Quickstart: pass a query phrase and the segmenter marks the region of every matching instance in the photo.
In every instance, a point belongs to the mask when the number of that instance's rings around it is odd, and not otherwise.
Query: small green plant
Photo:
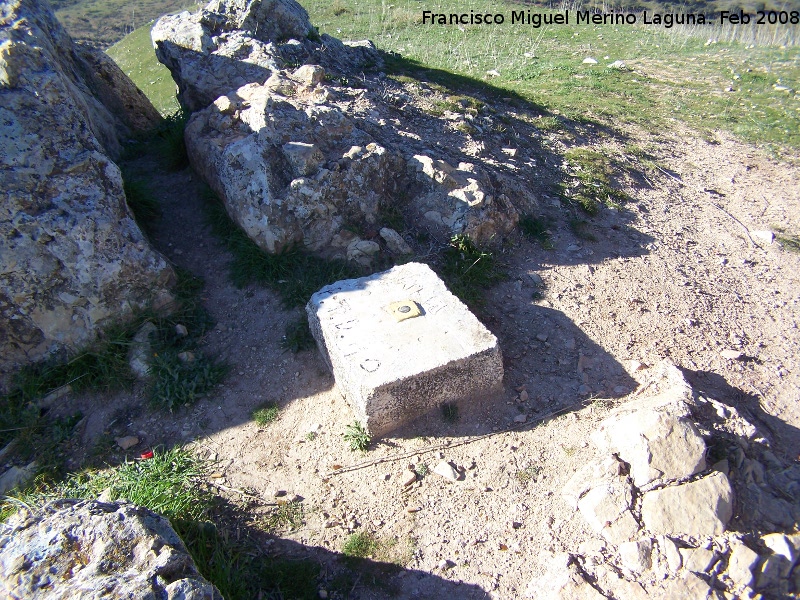
[[[223,379],[227,373],[228,369],[227,365],[215,362],[199,352],[190,354],[190,358],[185,357],[187,353],[179,353],[173,350],[155,354],[149,372],[153,380],[151,390],[151,405],[171,411],[179,407],[193,403],[203,396]]]
[[[455,423],[459,418],[458,406],[454,403],[443,403],[441,407],[442,418],[448,423]]]
[[[251,417],[259,426],[264,427],[277,420],[280,410],[276,403],[272,402],[268,402],[255,409],[251,414]]]
[[[305,434],[305,440],[309,442],[315,441],[317,437],[317,433],[312,431]]]
[[[348,443],[351,451],[360,451],[365,452],[368,448],[371,440],[368,433],[360,422],[354,421],[353,423],[347,426],[344,434],[344,438]]]
[[[155,133],[156,150],[161,159],[163,165],[170,171],[177,171],[186,168],[189,164],[188,155],[184,139],[184,130],[190,116],[190,112],[180,109],[165,117],[164,121],[157,129]]]
[[[777,240],[785,250],[796,253],[800,253],[800,236],[786,233],[779,233],[776,237]]]
[[[522,484],[525,485],[532,481],[541,474],[542,470],[541,466],[535,465],[530,465],[523,469],[517,471],[515,474],[516,479]]]
[[[281,341],[281,347],[286,350],[296,353],[311,349],[315,346],[315,341],[311,333],[307,318],[302,316],[287,323],[284,336]]]
[[[505,274],[492,253],[487,250],[479,249],[466,235],[460,234],[453,237],[442,255],[442,264],[441,271],[450,291],[458,297],[468,305],[479,308],[484,304],[483,291],[505,278]]]
[[[303,525],[304,513],[303,505],[299,502],[293,501],[279,503],[271,513],[267,516],[267,524],[270,530],[281,529],[286,529],[295,530]]]
[[[423,478],[430,473],[430,469],[427,463],[418,463],[415,469],[416,474],[420,477]]]
[[[373,555],[378,549],[379,544],[374,535],[367,532],[359,532],[351,535],[346,539],[342,547],[342,552],[345,556],[353,558],[367,558]]]
[[[537,218],[530,215],[525,215],[519,219],[519,226],[524,235],[530,239],[539,243],[543,249],[549,250],[553,249],[553,244],[550,238],[550,234],[548,230],[548,221],[544,218]]]
[[[597,214],[601,205],[617,207],[630,199],[628,195],[612,187],[612,178],[617,171],[614,162],[603,153],[585,148],[573,148],[566,151],[565,156],[572,180],[572,185],[565,184],[561,185],[561,196],[566,200],[576,204],[586,213],[592,215]]]

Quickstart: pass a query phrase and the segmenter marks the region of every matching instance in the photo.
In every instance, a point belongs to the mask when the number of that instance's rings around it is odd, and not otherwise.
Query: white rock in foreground
[[[453,294],[426,264],[410,263],[368,277],[341,281],[325,287],[313,295],[306,308],[312,333],[340,388],[359,419],[373,435],[381,435],[446,402],[476,399],[500,387],[503,375],[502,359],[497,340]]]
[[[723,534],[732,514],[733,493],[728,479],[723,473],[715,472],[708,476],[693,482],[648,492],[643,496],[641,513],[644,526],[654,534],[684,534],[697,537]]]

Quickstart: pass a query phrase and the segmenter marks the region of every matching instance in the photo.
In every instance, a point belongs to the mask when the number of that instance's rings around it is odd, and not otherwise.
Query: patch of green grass
[[[303,525],[304,515],[304,510],[301,502],[280,502],[266,518],[267,523],[270,530],[285,529],[295,530],[299,528]]]
[[[285,333],[281,341],[281,347],[294,353],[298,353],[302,351],[309,350],[315,347],[316,343],[311,333],[307,317],[302,316],[287,323]]]
[[[347,425],[343,436],[346,442],[347,441],[351,451],[359,451],[364,452],[368,449],[371,439],[368,433],[360,422],[355,421],[351,424]]]
[[[257,408],[251,413],[251,417],[259,426],[264,427],[276,421],[279,415],[280,410],[276,403],[272,402],[269,402]]]
[[[623,192],[614,188],[612,179],[616,174],[618,170],[613,160],[601,152],[585,148],[573,148],[566,151],[564,156],[567,162],[568,173],[572,180],[570,185],[563,185],[561,189],[562,198],[577,205],[585,212],[591,215],[596,215],[601,205],[617,206],[629,200],[629,196]]]
[[[285,307],[289,308],[305,306],[313,293],[333,282],[358,276],[362,273],[357,267],[343,260],[326,260],[312,254],[299,246],[293,246],[275,254],[268,253],[259,247],[232,221],[221,201],[209,190],[205,194],[207,219],[215,233],[233,255],[230,269],[230,277],[235,285],[242,287],[252,283],[264,285],[276,291],[281,298]]]
[[[430,473],[430,469],[427,463],[418,463],[415,469],[416,474],[422,479]]]
[[[155,221],[161,216],[161,211],[160,206],[152,191],[147,183],[144,179],[135,178],[123,171],[123,176],[124,190],[127,204],[134,216],[135,221],[144,232],[151,235]]]
[[[785,250],[796,253],[800,253],[800,236],[787,233],[779,233],[776,237],[778,242]]]
[[[454,403],[445,403],[441,405],[441,409],[442,417],[444,421],[451,424],[457,422],[459,418],[458,406]]]
[[[539,243],[543,249],[549,250],[554,248],[548,229],[549,222],[543,218],[537,218],[530,215],[525,215],[519,219],[519,228],[528,238]]]
[[[351,535],[346,539],[342,547],[342,552],[345,556],[353,558],[368,558],[374,554],[377,550],[379,545],[373,534],[366,532],[359,532]]]
[[[171,411],[177,408],[194,403],[223,380],[228,371],[227,365],[215,361],[198,352],[188,353],[193,357],[189,359],[182,357],[182,353],[170,349],[154,355],[149,372],[153,380],[151,388],[151,405]]]
[[[161,164],[171,171],[181,170],[189,166],[189,160],[184,138],[184,131],[190,115],[187,111],[180,109],[164,117],[164,121],[155,132],[156,150],[161,159]]]
[[[479,308],[485,304],[484,291],[499,281],[505,280],[506,275],[491,251],[478,248],[466,235],[456,235],[451,240],[449,245],[442,254],[441,273],[450,291],[470,307]]]

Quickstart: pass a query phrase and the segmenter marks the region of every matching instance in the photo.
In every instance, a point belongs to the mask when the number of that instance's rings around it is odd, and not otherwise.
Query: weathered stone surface
[[[91,342],[100,326],[123,317],[168,287],[174,275],[166,261],[149,247],[126,206],[120,171],[106,155],[119,152],[119,136],[131,130],[92,94],[92,81],[101,77],[108,64],[102,59],[99,73],[87,75],[94,67],[86,62],[48,9],[31,0],[4,3],[0,9],[0,93],[3,99],[0,109],[0,186],[4,197],[0,213],[0,375],[61,350],[71,350]],[[113,97],[114,83],[107,80],[102,97]]]
[[[22,487],[33,478],[36,472],[37,464],[33,462],[24,467],[12,466],[0,476],[0,495],[4,495],[15,488]]]
[[[400,234],[393,229],[384,227],[379,231],[380,235],[386,243],[387,247],[392,254],[400,255],[412,253],[412,249],[405,241]]]
[[[605,600],[605,596],[599,592],[588,582],[583,577],[568,554],[559,554],[552,557],[548,564],[547,572],[543,576],[532,579],[527,586],[525,597],[543,600]]]
[[[660,584],[658,588],[652,589],[650,594],[654,599],[661,600],[708,600],[713,591],[705,581],[693,573],[689,572],[685,572],[684,574],[676,578],[668,580]]]
[[[63,500],[49,504],[41,514],[18,513],[0,526],[0,596],[14,598],[36,598],[42,600],[61,600],[69,598],[96,599],[160,598],[202,600],[222,600],[220,592],[200,575],[183,543],[171,527],[168,520],[144,508],[124,502],[111,502]]]
[[[428,265],[409,263],[369,277],[337,282],[314,294],[306,307],[312,332],[342,391],[361,422],[375,435],[380,435],[446,402],[477,397],[495,390],[502,383],[503,371],[501,353],[496,339],[445,286]],[[397,302],[407,303],[394,313],[390,305]],[[416,313],[420,314],[409,319],[404,315]]]
[[[561,492],[564,500],[574,508],[578,509],[595,532],[599,533],[608,541],[614,544],[626,542],[636,535],[639,526],[630,510],[633,497],[633,488],[628,477],[620,475],[620,462],[614,458],[610,457],[599,463],[590,462],[577,472],[567,483]]]
[[[652,563],[652,559],[651,555],[653,546],[651,538],[645,538],[645,539],[623,543],[619,545],[619,552],[623,567],[634,573],[641,573],[646,570],[651,568]]]
[[[754,580],[753,570],[758,565],[759,557],[756,552],[740,542],[731,545],[730,555],[728,559],[728,564],[725,574],[734,583],[734,589],[740,589],[746,587],[752,587]]]
[[[449,462],[445,461],[441,461],[434,467],[433,472],[450,481],[457,481],[459,476],[457,471],[455,469]]]
[[[329,36],[317,37],[304,8],[293,0],[213,0],[206,7],[194,13],[187,12],[161,17],[153,28],[151,34],[158,59],[170,70],[178,86],[180,103],[192,112],[206,107],[219,97],[227,94],[246,84],[266,81],[272,73],[290,64],[314,63],[346,74],[382,63],[378,52],[370,42],[347,44]],[[322,80],[318,72],[310,77],[314,84]],[[299,75],[304,79],[309,73],[303,70]]]
[[[334,247],[334,237],[351,224],[376,225],[380,207],[394,204],[405,186],[403,176],[405,163],[400,156],[375,143],[370,136],[357,128],[353,120],[337,107],[318,103],[320,87],[306,88],[286,74],[273,76],[265,85],[251,84],[218,99],[209,107],[193,116],[186,128],[187,149],[193,165],[222,199],[230,215],[257,244],[269,252],[275,252],[295,242],[301,242],[312,250],[323,251]],[[288,93],[288,88],[295,91],[285,97],[270,88]]]
[[[733,492],[726,476],[718,471],[694,482],[668,487],[648,492],[643,495],[641,513],[644,526],[653,533],[666,535],[675,534],[684,534],[697,537],[722,534],[732,515]]]
[[[602,422],[591,438],[601,451],[618,454],[621,459],[630,464],[630,473],[635,485],[641,487],[657,479],[676,480],[695,474],[706,468],[705,444],[693,422],[685,417],[678,417],[653,409],[643,408],[630,414],[612,416]]]

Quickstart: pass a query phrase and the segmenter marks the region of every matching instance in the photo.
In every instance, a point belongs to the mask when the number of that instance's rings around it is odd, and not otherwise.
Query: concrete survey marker
[[[502,358],[497,340],[453,294],[426,264],[410,263],[368,277],[340,281],[325,287],[313,295],[306,308],[312,333],[340,388],[360,420],[372,435],[381,435],[445,402],[474,399],[501,387],[503,373]]]

